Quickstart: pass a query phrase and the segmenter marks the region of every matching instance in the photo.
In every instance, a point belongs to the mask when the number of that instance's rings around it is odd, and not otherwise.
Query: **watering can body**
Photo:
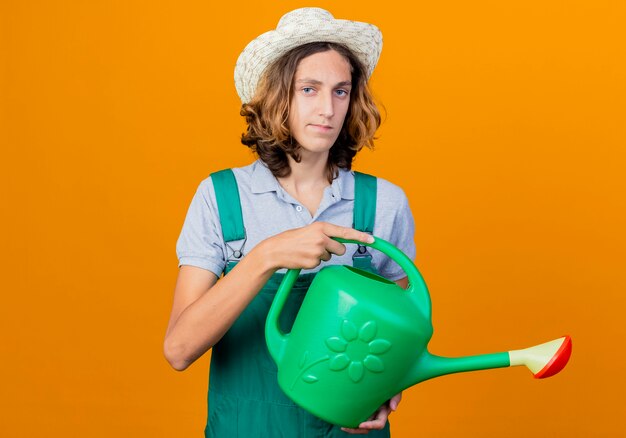
[[[431,319],[431,305],[429,293],[421,275],[410,259],[390,243],[378,238],[370,246],[387,254],[403,268],[409,280],[409,287],[405,290],[381,276],[349,266],[330,266],[322,268],[314,279],[301,306],[290,333],[282,333],[279,324],[279,316],[290,291],[298,276],[300,270],[289,270],[283,280],[268,314],[266,325],[266,337],[269,353],[278,365],[278,385],[294,402],[325,421],[347,427],[356,427],[395,394],[421,381],[444,374],[512,365],[509,352],[457,358],[445,358],[431,354],[426,350],[433,333]],[[571,341],[568,350],[558,343],[544,348],[552,356],[556,348],[561,354],[559,363],[552,362],[551,374],[555,373],[554,368],[564,366],[571,350]],[[520,350],[515,357],[516,364],[525,364],[526,357],[537,357],[534,351]],[[341,243],[359,243],[337,238]],[[546,368],[539,364],[542,373],[547,374]]]
[[[425,348],[432,334],[430,320],[420,314],[412,301],[414,297],[383,277],[348,266],[330,266],[322,269],[313,280],[289,335],[284,337],[272,337],[270,351],[279,365],[278,380],[283,391],[298,404],[331,423],[356,425],[363,420],[363,413],[372,413],[385,401],[401,390],[402,376],[406,376]],[[380,305],[382,293],[385,306]],[[379,387],[382,391],[371,391]]]

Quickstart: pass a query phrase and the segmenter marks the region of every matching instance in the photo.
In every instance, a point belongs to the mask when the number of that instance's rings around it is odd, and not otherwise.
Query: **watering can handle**
[[[374,242],[370,244],[354,240],[350,240],[336,237],[332,238],[341,243],[348,243],[357,244],[363,246],[368,246],[381,252],[388,256],[398,264],[404,271],[407,275],[409,284],[407,289],[407,293],[412,293],[416,294],[418,308],[428,321],[431,317],[431,299],[425,282],[421,274],[411,259],[391,243],[383,239],[374,236]]]
[[[351,243],[371,247],[382,252],[398,263],[407,275],[409,284],[406,293],[415,294],[418,308],[428,321],[431,317],[431,301],[427,287],[419,271],[410,258],[392,244],[380,238],[374,237],[375,241],[370,244],[358,241],[333,237],[333,239],[341,243]],[[265,330],[268,349],[269,353],[277,363],[281,362],[288,339],[288,334],[283,333],[279,326],[279,316],[290,292],[296,281],[301,269],[289,269],[285,275],[278,289],[267,317]]]

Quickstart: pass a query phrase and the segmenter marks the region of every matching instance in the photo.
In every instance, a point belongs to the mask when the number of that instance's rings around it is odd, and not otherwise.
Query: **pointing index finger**
[[[324,226],[324,233],[331,237],[337,237],[348,240],[354,240],[365,243],[370,244],[374,242],[374,237],[367,233],[356,230],[352,228],[344,227],[328,223]]]

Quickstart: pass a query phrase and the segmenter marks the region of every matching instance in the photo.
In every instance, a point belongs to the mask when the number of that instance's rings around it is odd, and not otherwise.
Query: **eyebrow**
[[[320,81],[315,79],[308,78],[304,78],[296,81],[296,83],[306,83],[316,85],[321,85],[324,84]],[[334,86],[351,86],[353,82],[349,81],[343,81],[338,83]]]

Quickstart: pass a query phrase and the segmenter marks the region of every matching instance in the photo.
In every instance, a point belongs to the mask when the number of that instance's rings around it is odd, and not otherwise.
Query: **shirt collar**
[[[256,194],[274,191],[278,193],[281,189],[280,185],[265,163],[258,159],[254,164],[251,183],[251,191]],[[338,175],[333,181],[330,188],[333,195],[339,198],[350,200],[354,200],[354,176],[353,172],[345,169],[339,169]]]
[[[355,182],[354,175],[352,171],[340,168],[338,176],[333,182],[331,186],[331,189],[335,195],[347,200],[354,200]]]
[[[251,182],[251,191],[256,194],[274,191],[278,193],[280,186],[277,180],[266,165],[258,158],[253,167]]]

